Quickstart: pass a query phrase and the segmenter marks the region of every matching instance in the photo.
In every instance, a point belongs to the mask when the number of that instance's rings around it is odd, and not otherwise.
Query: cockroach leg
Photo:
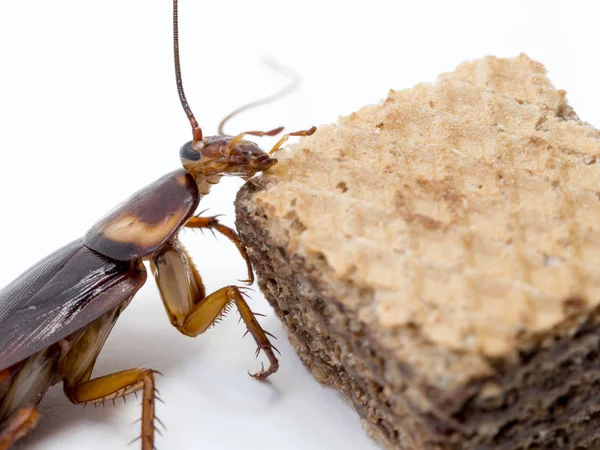
[[[244,280],[238,280],[249,285],[253,284],[254,280],[254,277],[251,263],[245,247],[239,238],[235,230],[219,223],[217,216],[209,217],[200,217],[194,216],[188,220],[185,226],[187,228],[198,229],[206,228],[215,230],[219,232],[229,239],[237,248],[239,252],[244,259],[247,267],[248,275],[248,279]]]
[[[275,348],[270,342],[265,332],[260,325],[244,299],[241,292],[237,286],[226,286],[205,297],[202,301],[198,303],[186,318],[182,327],[180,330],[185,334],[194,336],[202,333],[224,316],[232,302],[236,305],[242,319],[245,323],[248,331],[253,336],[258,347],[257,354],[262,350],[269,360],[271,366],[266,370],[262,370],[255,374],[250,374],[252,377],[263,380],[278,370],[279,364],[277,359],[273,351]]]
[[[274,146],[269,152],[269,155],[271,155],[275,152],[292,136],[309,136],[313,134],[316,130],[317,128],[314,126],[307,130],[296,131],[298,132],[287,133],[284,135],[282,137]]]
[[[247,131],[242,134],[246,135],[250,135],[259,137],[270,136],[275,136],[280,133],[284,130],[284,126],[281,126],[266,132],[262,131]]]
[[[38,406],[27,406],[16,411],[6,422],[0,432],[0,450],[8,450],[14,442],[28,434],[36,425],[39,419]]]
[[[266,371],[263,366],[260,372],[249,375],[257,379],[263,380],[278,370],[279,364],[273,350],[278,351],[270,342],[267,335],[274,336],[263,330],[255,316],[242,296],[240,291],[236,288],[233,294],[237,308],[246,325],[247,329],[253,337],[258,347],[257,356],[261,349],[269,360],[270,365]]]
[[[163,302],[171,322],[180,332],[191,337],[200,335],[220,321],[235,304],[249,332],[254,338],[258,346],[257,355],[262,349],[270,362],[269,368],[251,375],[259,380],[263,380],[278,370],[279,364],[274,352],[278,350],[273,346],[244,299],[242,290],[236,286],[227,286],[205,296],[196,286],[203,284],[193,263],[179,242],[175,241],[164,246],[151,260],[152,268]],[[182,298],[182,293],[187,293],[186,298]]]
[[[242,140],[244,136],[249,135],[260,137],[269,136],[275,136],[283,131],[284,127],[278,127],[268,131],[248,131],[241,133],[237,135],[232,139],[228,145],[228,148],[231,149]]]
[[[75,404],[100,403],[118,398],[137,391],[142,390],[142,404],[141,435],[137,438],[142,440],[142,450],[153,450],[154,446],[155,396],[154,370],[143,368],[125,370],[93,379],[79,384],[63,386],[65,393],[71,402]]]

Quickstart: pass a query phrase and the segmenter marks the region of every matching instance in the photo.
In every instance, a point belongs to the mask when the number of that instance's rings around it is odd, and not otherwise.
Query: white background
[[[0,4],[0,286],[5,285],[35,261],[82,234],[101,215],[139,188],[178,166],[178,148],[190,138],[189,126],[177,100],[172,65],[170,1],[114,0],[93,1],[3,0]],[[513,56],[523,51],[546,65],[556,86],[568,90],[568,98],[582,119],[599,125],[600,111],[598,11],[595,2],[509,1],[338,2],[220,1],[180,0],[182,61],[188,98],[206,134],[213,133],[219,120],[233,108],[283,87],[287,81],[259,63],[267,55],[299,71],[305,79],[301,89],[284,100],[238,117],[229,126],[230,133],[248,129],[269,129],[283,124],[291,130],[335,121],[338,116],[384,98],[389,88],[402,89],[453,69],[459,62],[488,55]],[[158,449],[376,449],[362,430],[358,417],[337,392],[321,387],[303,367],[286,340],[284,332],[258,291],[253,294],[253,308],[270,316],[260,320],[265,328],[280,337],[281,369],[268,383],[255,382],[245,372],[259,368],[251,338],[241,339],[244,329],[234,313],[221,325],[195,340],[183,336],[170,326],[151,279],[118,322],[98,362],[96,375],[132,367],[147,366],[164,372],[157,384],[167,405],[158,404],[157,414],[169,429],[157,442]],[[137,435],[139,426],[131,423],[141,415],[136,401],[96,410],[71,405],[56,385],[42,402],[42,421],[33,434],[17,447],[37,449],[121,449]],[[229,241],[191,234],[184,238],[211,292],[244,276],[244,266]],[[225,213],[227,225],[233,222],[232,200],[242,182],[233,179],[219,186],[201,205],[212,213]]]

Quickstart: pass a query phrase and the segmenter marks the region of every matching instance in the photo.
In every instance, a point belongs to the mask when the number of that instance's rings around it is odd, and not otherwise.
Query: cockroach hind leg
[[[139,437],[142,441],[142,450],[152,450],[154,446],[155,400],[156,399],[154,374],[159,372],[150,369],[139,368],[125,370],[72,385],[66,384],[64,390],[69,400],[76,404],[87,403],[104,404],[106,400],[113,400],[129,393],[133,393],[142,390],[142,403],[141,432]]]

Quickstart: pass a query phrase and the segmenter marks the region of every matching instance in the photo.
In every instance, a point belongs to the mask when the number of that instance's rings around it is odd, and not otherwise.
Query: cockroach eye
[[[189,141],[181,147],[180,152],[180,158],[183,160],[194,161],[199,161],[201,156],[200,152],[196,151],[192,148],[192,141]]]

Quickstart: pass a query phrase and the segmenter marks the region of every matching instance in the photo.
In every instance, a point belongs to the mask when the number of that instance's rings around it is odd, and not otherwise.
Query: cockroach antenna
[[[202,140],[203,135],[200,127],[189,105],[185,95],[181,73],[178,32],[178,0],[173,0],[173,41],[174,59],[176,79],[177,89],[181,104],[190,122],[192,128],[193,138],[192,142],[195,143]]]
[[[269,58],[265,58],[262,63],[279,74],[292,79],[289,84],[280,90],[263,98],[250,102],[236,109],[223,118],[218,127],[218,133],[222,135],[224,134],[224,127],[226,123],[235,116],[249,109],[271,103],[293,92],[298,89],[302,81],[300,75],[296,72],[274,60]]]
[[[264,60],[265,64],[275,71],[293,79],[287,86],[271,95],[244,105],[236,109],[225,117],[218,126],[218,132],[219,136],[227,138],[227,147],[230,151],[245,135],[262,136],[274,136],[280,133],[285,128],[279,127],[269,131],[247,131],[230,138],[224,135],[224,125],[232,118],[242,112],[252,108],[270,103],[296,90],[300,84],[301,78],[297,73],[271,60]],[[203,141],[203,133],[189,105],[185,95],[181,73],[178,33],[178,0],[173,0],[173,37],[174,59],[177,88],[181,104],[187,116],[191,126],[193,135],[190,148],[195,148],[197,144]],[[311,136],[316,130],[316,126],[308,129],[285,134],[268,153],[272,154],[282,146],[290,136]],[[192,154],[187,154],[187,147],[184,146],[182,155],[185,168],[189,166],[187,158]],[[218,136],[207,138],[212,142]],[[258,170],[266,170],[266,166]],[[197,160],[194,155],[191,160]]]

